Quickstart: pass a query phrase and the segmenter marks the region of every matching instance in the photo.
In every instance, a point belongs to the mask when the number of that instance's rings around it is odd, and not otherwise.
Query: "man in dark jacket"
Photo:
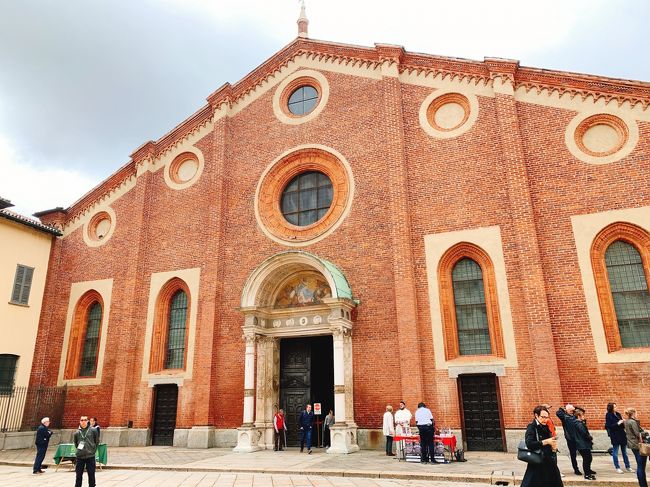
[[[84,468],[87,470],[88,475],[89,487],[95,487],[95,472],[96,468],[95,455],[99,439],[97,430],[89,425],[88,416],[81,416],[79,429],[74,433],[74,442],[76,449],[76,480],[75,487],[81,487]]]
[[[308,453],[311,454],[312,452],[312,430],[314,418],[314,414],[311,410],[311,405],[307,404],[305,410],[302,411],[299,418],[300,438],[300,452],[303,452],[305,440],[306,438]]]
[[[596,480],[595,473],[591,468],[593,439],[586,425],[585,412],[584,408],[576,407],[574,415],[569,415],[564,412],[562,419],[573,428],[575,438],[575,442],[577,449],[583,460],[583,464],[584,478],[588,480]]]
[[[575,441],[575,426],[572,421],[568,421],[563,417],[566,415],[573,417],[575,409],[573,405],[567,403],[566,407],[560,407],[556,413],[556,416],[561,420],[565,438],[569,452],[572,466],[576,475],[582,475],[582,472],[579,470],[577,462],[577,449]]]
[[[37,452],[33,468],[33,474],[45,473],[42,469],[42,463],[45,457],[52,431],[49,430],[50,421],[48,417],[44,417],[41,421],[41,424],[36,433],[35,445],[36,445]]]

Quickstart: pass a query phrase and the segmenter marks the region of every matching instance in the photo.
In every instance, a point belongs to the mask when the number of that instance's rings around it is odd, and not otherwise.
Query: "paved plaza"
[[[490,452],[467,452],[467,462],[442,465],[428,465],[400,462],[377,451],[363,451],[350,455],[329,455],[316,448],[313,455],[301,454],[294,448],[282,452],[262,451],[250,454],[238,454],[229,449],[192,450],[184,448],[163,447],[109,448],[108,467],[98,473],[98,486],[206,486],[247,487],[334,487],[343,486],[374,487],[405,486],[454,487],[460,485],[488,485],[492,471],[514,471],[518,485],[526,465],[516,460],[514,454]],[[0,486],[31,486],[35,485],[74,486],[74,474],[64,465],[56,472],[51,458],[56,448],[50,447],[45,462],[51,466],[44,475],[35,476],[30,473],[35,450],[14,450],[0,451]],[[598,482],[588,482],[572,473],[568,457],[560,456],[559,465],[562,472],[566,474],[565,485],[624,486],[638,486],[635,474],[616,474],[613,469],[610,456],[596,454],[593,467],[598,473]]]

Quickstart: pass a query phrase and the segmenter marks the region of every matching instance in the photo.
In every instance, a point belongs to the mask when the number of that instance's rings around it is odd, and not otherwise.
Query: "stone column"
[[[335,423],[331,428],[331,446],[328,448],[327,453],[351,453],[359,450],[356,440],[356,427],[350,427],[350,424],[354,424],[354,421],[347,406],[351,401],[351,384],[347,384],[346,378],[352,376],[346,373],[346,369],[351,367],[351,363],[346,363],[346,337],[350,337],[350,329],[341,326],[332,327],[333,337],[334,392],[335,396],[335,405],[334,409]]]
[[[260,435],[253,424],[254,416],[254,399],[255,358],[257,335],[250,332],[245,332],[244,339],[246,343],[245,354],[244,387],[243,422],[242,426],[238,430],[238,441],[234,451],[239,452],[252,452],[260,449],[258,443]]]
[[[275,362],[276,350],[279,359],[278,339],[264,336],[258,339],[257,356],[257,372],[255,426],[262,435],[259,441],[258,446],[263,449],[273,449],[273,407],[278,401],[277,392],[279,388],[279,384],[274,384],[275,380]],[[278,378],[279,383],[279,374],[277,374]]]

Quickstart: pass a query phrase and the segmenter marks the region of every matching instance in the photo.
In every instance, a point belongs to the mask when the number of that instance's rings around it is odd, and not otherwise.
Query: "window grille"
[[[95,375],[98,350],[99,336],[102,313],[101,305],[96,301],[91,307],[88,315],[82,355],[79,376],[82,377],[91,377]]]
[[[11,302],[15,304],[27,305],[31,288],[34,268],[29,267],[18,264],[17,266],[11,299]]]
[[[281,205],[282,212],[287,221],[293,225],[302,226],[306,226],[316,222],[325,216],[331,205],[333,196],[333,189],[331,181],[328,176],[320,172],[314,171],[302,173],[294,178],[283,191]]]
[[[17,366],[18,356],[10,354],[0,354],[0,394],[10,394],[14,385],[15,374]]]
[[[311,112],[316,106],[318,99],[318,92],[314,87],[307,85],[297,88],[290,96],[288,102],[288,108],[291,113],[295,115],[305,115]]]
[[[459,355],[488,355],[492,354],[490,339],[482,271],[480,267],[474,260],[467,258],[462,258],[454,267],[452,271],[452,277],[455,307],[458,329]]]
[[[168,332],[167,351],[165,363],[165,369],[180,369],[184,367],[185,338],[186,332],[187,296],[184,291],[180,290],[173,295],[170,304],[169,315]]]
[[[617,240],[610,245],[605,254],[605,260],[621,341],[622,348],[650,347],[650,295],[648,291],[647,280],[644,270],[641,255],[634,246],[621,240]]]

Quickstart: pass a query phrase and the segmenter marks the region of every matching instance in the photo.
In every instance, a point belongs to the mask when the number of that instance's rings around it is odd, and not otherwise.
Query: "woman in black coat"
[[[616,469],[617,473],[623,473],[619,463],[618,453],[620,447],[625,467],[628,472],[632,472],[626,449],[627,447],[627,437],[625,432],[624,421],[621,415],[617,410],[617,407],[615,403],[609,403],[607,406],[607,412],[605,418],[605,426],[613,448],[612,456],[615,469]]]
[[[563,487],[561,476],[554,458],[557,447],[556,439],[552,437],[549,429],[546,423],[549,417],[549,412],[541,406],[537,406],[534,410],[534,419],[527,427],[525,437],[526,446],[530,450],[542,450],[544,461],[540,464],[536,464],[528,463],[521,487]]]

